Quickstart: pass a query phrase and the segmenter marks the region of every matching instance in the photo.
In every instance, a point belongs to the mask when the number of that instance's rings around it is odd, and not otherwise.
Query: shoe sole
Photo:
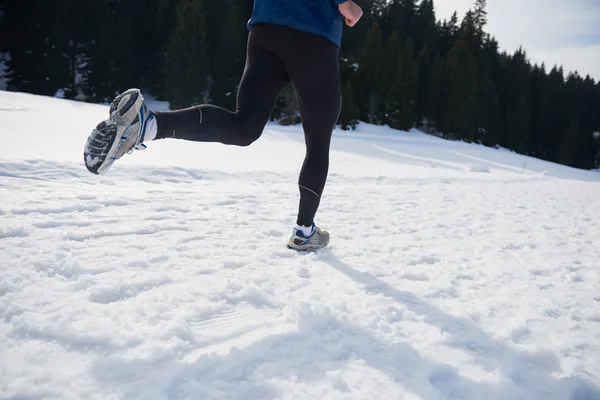
[[[129,136],[125,134],[127,129],[136,119],[143,104],[143,97],[141,93],[138,89],[131,89],[122,93],[114,99],[110,106],[109,119],[102,122],[96,127],[96,131],[104,135],[115,135],[111,138],[112,142],[105,158],[99,165],[90,166],[87,161],[88,154],[84,154],[84,158],[87,169],[94,174],[99,175],[107,171],[116,160],[115,156]]]
[[[316,252],[316,251],[325,249],[327,246],[320,247],[316,248],[306,248],[302,249],[294,247],[290,245],[287,245],[287,248],[291,250],[293,250],[300,253],[307,253]]]
[[[295,250],[299,252],[311,252],[323,249],[329,246],[330,240],[328,239],[326,243],[319,245],[308,245],[304,247],[298,247],[298,245],[293,244],[289,241],[287,245],[288,249]]]

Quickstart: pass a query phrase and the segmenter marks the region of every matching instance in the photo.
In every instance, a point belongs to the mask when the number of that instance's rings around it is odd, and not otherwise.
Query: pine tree
[[[487,0],[475,0],[475,5],[473,15],[474,23],[477,30],[481,35],[487,22],[487,9],[486,11],[487,4]]]
[[[226,25],[229,23],[231,9],[229,8],[233,2],[229,0],[203,0],[205,13],[206,51],[207,59],[209,60],[208,65],[210,72],[215,71],[219,66],[216,59],[218,55],[221,51],[221,47],[225,44],[221,38]],[[237,10],[233,10],[235,14]]]
[[[483,40],[482,46],[478,62],[480,69],[484,74],[491,78],[494,83],[498,82],[500,63],[499,44],[493,37],[486,35]]]
[[[235,0],[227,0],[227,12],[225,22],[222,27],[219,43],[221,44],[219,50],[215,56],[215,61],[211,70],[212,83],[211,98],[211,102],[230,109],[234,109],[236,105],[236,97],[237,87],[243,72],[245,56],[245,46],[247,34],[246,30],[240,10]]]
[[[136,73],[127,78],[130,85],[144,88],[150,91],[155,95],[160,97],[164,94],[165,72],[165,53],[168,41],[176,25],[176,8],[179,2],[171,0],[131,0],[115,2],[114,0],[103,0],[109,3],[109,8],[113,9],[118,6],[119,14],[118,20],[121,25],[126,25],[128,33],[126,38],[128,49],[127,61],[129,65]],[[96,0],[92,2],[86,2],[91,4],[100,1]],[[121,52],[120,48],[115,51]]]
[[[52,43],[58,62],[62,69],[61,72],[68,81],[62,89],[66,98],[72,99],[78,97],[82,89],[79,77],[82,71],[81,64],[84,58],[83,54],[86,41],[88,41],[92,34],[93,23],[85,22],[95,17],[94,12],[96,8],[93,4],[89,6],[77,0],[64,0],[56,3],[52,10],[53,16],[52,21],[51,34],[48,40]]]
[[[417,86],[418,81],[417,68],[414,58],[414,47],[413,42],[410,38],[404,45],[396,63],[397,67],[397,72],[387,96],[387,117],[386,119],[390,127],[402,130],[408,130],[414,127],[418,120],[416,108]]]
[[[443,118],[440,124],[440,128],[452,137],[469,141],[476,140],[479,134],[479,126],[477,126],[477,117],[474,116],[478,110],[477,94],[478,72],[476,63],[466,41],[461,39],[456,42],[449,54],[447,60],[448,77],[444,91],[446,97],[444,106]]]
[[[388,3],[387,0],[369,0],[366,2],[367,7],[366,7],[368,14],[375,18],[382,18],[386,11],[388,7]]]
[[[382,78],[384,88],[389,88],[395,81],[400,72],[399,70],[400,66],[400,56],[403,49],[403,42],[401,42],[398,31],[394,30],[388,39],[386,44],[383,49],[381,68],[381,80]]]
[[[350,58],[358,55],[366,37],[368,36],[374,23],[382,24],[383,18],[382,14],[387,8],[386,0],[354,0],[362,9],[364,13],[359,24],[355,25],[352,29],[345,29],[342,44],[341,53],[343,57]],[[247,0],[238,0],[242,2]]]
[[[483,35],[478,24],[477,17],[475,11],[469,10],[466,14],[460,26],[459,35],[461,39],[465,40],[469,47],[470,52],[477,60],[481,59],[481,54],[483,46]]]
[[[479,92],[478,96],[481,106],[478,123],[482,128],[478,141],[488,146],[496,146],[502,134],[503,123],[502,116],[502,112],[498,90],[498,81],[500,60],[498,50],[498,44],[496,40],[485,34],[477,62],[480,73],[480,77]]]
[[[474,13],[472,10],[468,10],[460,26],[460,34],[462,39],[469,41],[473,40],[477,32],[477,27]]]
[[[277,100],[277,102],[272,114],[272,118],[279,121],[280,124],[284,126],[288,126],[297,124],[301,122],[298,100],[294,88],[292,84],[288,84],[281,92]]]
[[[207,75],[206,44],[205,40],[206,32],[204,28],[204,11],[203,0],[180,0],[177,10],[177,25],[171,36],[167,50],[166,71],[167,78],[166,85],[166,96],[172,109],[182,108],[203,102],[206,95],[207,83]]]
[[[502,116],[499,98],[493,81],[489,75],[482,75],[480,79],[478,98],[480,103],[478,110],[477,120],[479,127],[478,134],[475,141],[491,147],[497,145],[502,132]]]
[[[416,13],[415,24],[415,33],[414,37],[415,41],[415,51],[420,52],[424,47],[431,51],[436,48],[438,35],[437,30],[435,13],[433,0],[422,0],[419,5]]]
[[[597,116],[600,110],[595,107],[596,102],[595,93],[595,81],[588,75],[583,81],[580,77],[579,84],[579,89],[578,93],[581,97],[580,123],[578,129],[577,150],[572,165],[578,168],[590,169],[595,167],[595,159],[598,152],[598,141],[595,136],[596,132],[600,132],[599,128],[600,124],[597,124]]]
[[[358,113],[354,98],[354,92],[352,84],[349,80],[344,86],[342,96],[342,107],[338,123],[340,124],[343,130],[355,129],[358,123],[357,117]]]
[[[425,104],[427,100],[426,95],[427,97],[426,88],[429,68],[433,61],[433,57],[429,50],[429,47],[425,46],[420,52],[416,60],[416,64],[418,79],[416,90],[416,109],[419,125],[423,122],[425,117],[424,112]]]
[[[506,61],[504,77],[502,84],[504,88],[503,97],[501,100],[504,112],[504,131],[499,144],[522,154],[526,154],[529,140],[530,130],[530,65],[527,60],[525,52],[520,48],[510,57]]]
[[[568,75],[564,89],[564,97],[567,106],[565,111],[566,115],[566,129],[563,130],[560,144],[559,163],[572,166],[576,164],[575,159],[577,151],[579,138],[580,122],[583,110],[583,92],[581,88],[583,82],[581,78],[576,72]]]
[[[592,134],[593,140],[593,144],[595,148],[595,154],[593,165],[594,168],[600,168],[600,81],[596,83],[594,91],[592,104],[591,106],[595,111],[592,116],[591,123],[593,127],[594,132]]]
[[[547,72],[546,74],[545,65],[535,65],[531,71],[530,82],[531,113],[530,118],[530,136],[528,146],[529,155],[544,159],[549,159],[548,150],[550,146],[551,117],[550,98],[550,93]]]
[[[441,56],[446,57],[452,47],[458,36],[459,30],[458,21],[458,17],[455,11],[449,20],[444,20],[438,27],[438,48]]]
[[[139,86],[136,77],[135,61],[131,56],[131,52],[134,47],[133,35],[131,31],[126,9],[121,7],[117,4],[112,5],[107,1],[95,3],[100,7],[96,9],[94,22],[98,28],[94,36],[86,46],[84,51],[83,60],[85,66],[81,69],[84,77],[83,89],[86,96],[89,101],[106,103],[112,101],[117,94],[128,88]]]
[[[416,0],[391,0],[387,6],[387,11],[383,17],[382,27],[383,37],[386,38],[390,37],[392,31],[396,31],[401,41],[405,40],[412,35],[417,21],[416,22],[417,9]]]
[[[31,0],[7,3],[5,27],[9,33],[8,46],[10,58],[7,64],[8,89],[52,96],[60,89],[68,88],[73,77],[69,75],[70,65],[63,36],[60,29],[63,17],[60,12],[61,8],[59,0],[49,0],[45,2],[38,2]]]
[[[446,102],[446,94],[444,90],[446,79],[446,65],[444,60],[438,54],[430,65],[426,73],[424,92],[424,99],[422,109],[422,127],[426,132],[439,134],[445,138],[445,133],[439,131],[443,120],[443,113]]]
[[[120,92],[130,87],[140,86],[135,84],[134,63],[128,55],[133,43],[128,25],[125,21],[113,22],[110,28],[103,30],[98,41],[87,54],[87,62],[84,88],[88,101],[108,103]]]
[[[382,61],[383,55],[383,46],[379,24],[374,23],[368,37],[365,41],[360,53],[359,62],[362,81],[364,85],[362,88],[365,93],[368,119],[370,123],[378,123],[382,120],[381,105],[383,100],[384,84],[382,77],[382,73],[383,65]]]
[[[550,129],[548,133],[548,150],[549,160],[555,162],[559,162],[561,152],[560,147],[562,137],[568,126],[568,121],[566,113],[567,105],[565,100],[564,91],[565,82],[563,68],[555,66],[548,75],[548,84],[550,108]]]

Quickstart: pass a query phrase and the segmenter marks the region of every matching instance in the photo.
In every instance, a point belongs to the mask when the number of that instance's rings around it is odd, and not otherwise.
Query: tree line
[[[443,22],[436,19],[433,0],[354,0],[366,11],[363,20],[353,28],[345,28],[341,51],[341,68],[343,87],[343,106],[339,124],[345,129],[352,129],[360,121],[406,130],[416,128],[445,138],[502,147],[524,154],[580,168],[597,168],[600,164],[600,85],[590,77],[564,71],[562,67],[532,64],[522,48],[513,53],[501,51],[495,38],[485,32],[487,19],[486,0],[476,0],[470,10],[461,18],[456,14]],[[131,87],[139,87],[177,108],[208,102],[234,109],[237,88],[244,66],[247,35],[246,23],[252,12],[253,0],[20,0],[7,3],[0,14],[0,53],[5,54],[8,89],[53,96],[59,91],[67,98],[96,102],[108,102],[119,92]],[[291,85],[281,94],[271,118],[287,124],[299,122],[299,113]]]

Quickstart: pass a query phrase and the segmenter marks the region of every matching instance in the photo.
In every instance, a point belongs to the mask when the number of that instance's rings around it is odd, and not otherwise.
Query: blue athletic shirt
[[[254,24],[261,23],[267,23],[285,26],[306,32],[321,35],[325,37],[340,47],[343,27],[343,17],[338,9],[338,5],[348,0],[255,0],[253,12],[252,16],[247,25],[249,30]]]

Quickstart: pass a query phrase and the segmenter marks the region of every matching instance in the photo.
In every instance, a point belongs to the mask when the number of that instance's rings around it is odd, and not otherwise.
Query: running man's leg
[[[297,224],[301,226],[311,226],[314,220],[326,182],[329,168],[329,155],[332,132],[338,120],[341,109],[341,87],[339,67],[339,48],[325,38],[318,36],[296,31],[287,31],[293,37],[289,40],[294,43],[293,51],[284,53],[282,58],[290,77],[297,96],[305,135],[306,149],[306,155],[299,178],[300,202]]]
[[[162,112],[155,112],[158,130],[156,139],[172,138],[203,142],[218,142],[231,145],[246,146],[250,144],[260,137],[267,122],[280,92],[290,82],[285,68],[277,55],[265,49],[262,45],[266,38],[261,37],[261,33],[252,31],[249,36],[246,64],[238,91],[236,113],[213,105],[202,105],[176,111]]]

